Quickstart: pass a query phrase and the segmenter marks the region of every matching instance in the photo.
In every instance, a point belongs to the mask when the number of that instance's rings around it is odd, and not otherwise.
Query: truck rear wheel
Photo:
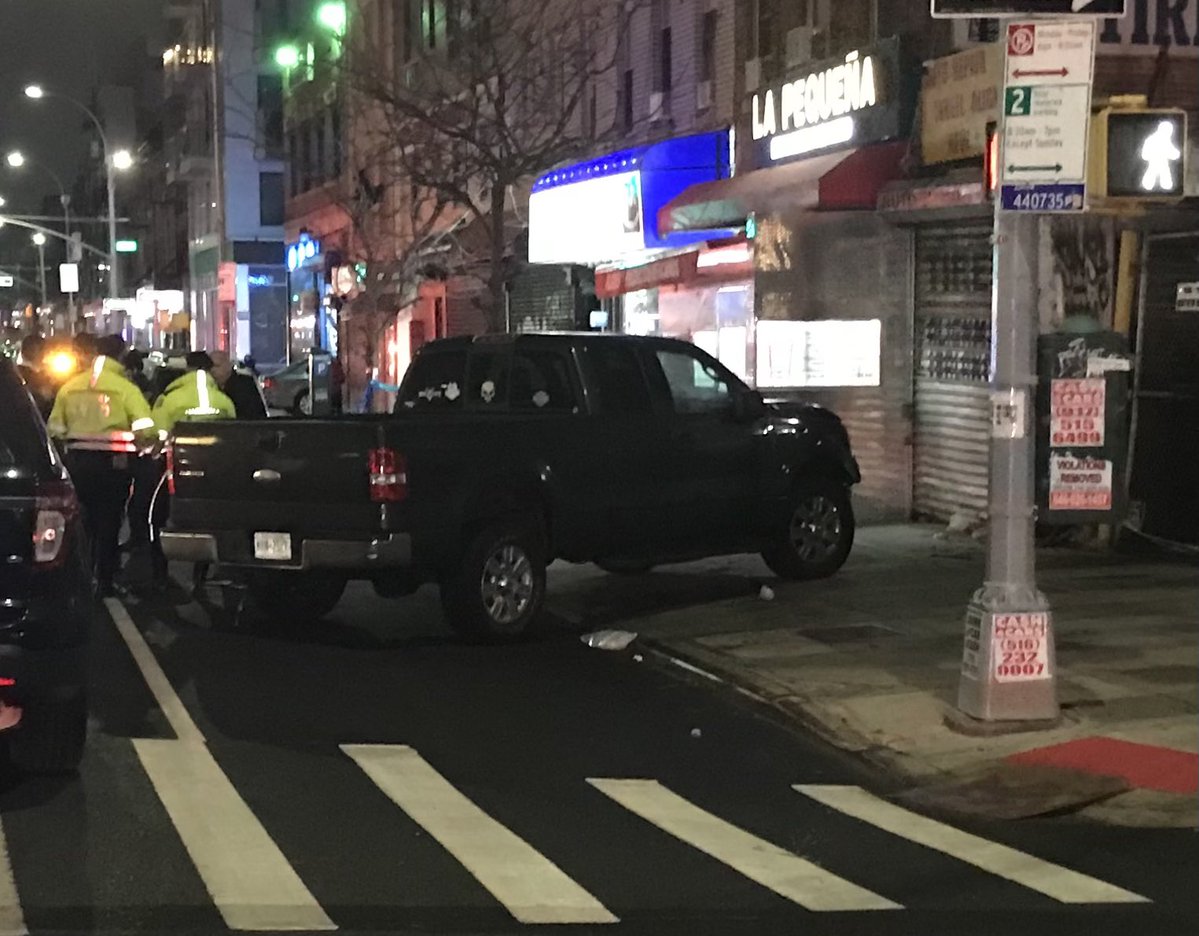
[[[850,555],[855,535],[855,521],[848,487],[834,481],[820,480],[801,485],[791,502],[791,514],[775,542],[762,553],[764,561],[778,577],[794,580],[810,580],[828,577],[840,569]]]
[[[75,773],[83,756],[87,732],[87,711],[86,696],[81,689],[65,697],[34,698],[25,709],[21,723],[9,732],[8,743],[9,760],[21,771],[30,774],[61,775]]]
[[[465,637],[488,642],[514,641],[527,636],[534,627],[543,605],[546,586],[546,551],[543,536],[538,526],[524,521],[512,521],[491,526],[475,536],[465,551],[460,566],[440,587],[443,612],[450,626]]]
[[[284,622],[292,620],[316,620],[329,614],[339,602],[347,585],[346,579],[340,576],[306,572],[257,571],[249,576],[247,583],[250,594],[257,608],[272,619]]]

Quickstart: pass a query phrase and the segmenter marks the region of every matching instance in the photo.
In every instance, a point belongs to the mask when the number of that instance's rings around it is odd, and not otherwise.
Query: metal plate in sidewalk
[[[855,625],[814,627],[801,629],[796,632],[804,638],[831,645],[868,642],[881,638],[900,636],[897,631],[879,624],[859,624]]]

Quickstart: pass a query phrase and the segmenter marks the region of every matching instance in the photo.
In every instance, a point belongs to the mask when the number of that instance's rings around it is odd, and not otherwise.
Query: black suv
[[[10,761],[19,769],[35,773],[68,773],[79,765],[86,737],[87,715],[83,658],[92,608],[86,546],[78,500],[64,465],[49,440],[43,422],[13,363],[0,357],[0,732],[8,742]]]

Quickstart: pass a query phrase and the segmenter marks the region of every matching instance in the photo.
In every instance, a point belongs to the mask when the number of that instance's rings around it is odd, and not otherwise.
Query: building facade
[[[168,45],[163,54],[165,109],[171,120],[164,134],[168,183],[185,187],[188,224],[188,271],[185,291],[193,346],[222,349],[268,362],[286,358],[286,278],[283,241],[284,174],[281,83],[273,64],[263,59],[264,40],[276,31],[277,7],[271,3],[249,4],[232,0],[180,0],[168,6]]]

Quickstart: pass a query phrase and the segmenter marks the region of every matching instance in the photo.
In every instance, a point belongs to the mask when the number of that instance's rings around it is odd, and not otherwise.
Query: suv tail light
[[[408,492],[407,466],[404,457],[390,448],[376,448],[369,452],[369,468],[371,499],[375,503],[396,502],[406,499]]]
[[[69,525],[77,514],[79,506],[73,487],[66,481],[39,484],[36,501],[36,518],[33,536],[33,553],[35,565],[44,566],[55,566],[65,558],[65,542]]]

